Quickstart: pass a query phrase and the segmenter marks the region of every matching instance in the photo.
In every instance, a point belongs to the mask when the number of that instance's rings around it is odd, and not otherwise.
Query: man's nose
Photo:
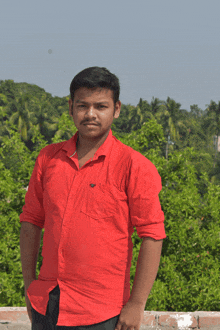
[[[88,107],[87,115],[92,116],[96,115],[95,114],[95,110],[94,106],[89,106],[91,107]]]

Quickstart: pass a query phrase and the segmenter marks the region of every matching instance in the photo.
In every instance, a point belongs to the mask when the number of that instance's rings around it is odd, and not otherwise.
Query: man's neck
[[[97,151],[100,145],[98,144],[91,145],[85,144],[83,145],[78,139],[78,141],[76,145],[76,149],[79,153],[79,151],[84,153],[88,153],[93,151]]]
[[[104,143],[108,136],[109,132],[108,133],[108,134],[102,137],[100,140],[96,141],[82,141],[80,138],[79,134],[78,132],[78,136],[76,144],[76,149],[78,152],[85,153],[85,154],[88,153],[93,152],[95,153],[103,143]]]

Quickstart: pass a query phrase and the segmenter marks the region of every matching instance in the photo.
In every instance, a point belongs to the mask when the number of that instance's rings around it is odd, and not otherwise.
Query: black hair
[[[74,98],[74,94],[76,90],[82,87],[89,88],[105,88],[109,89],[113,91],[113,96],[114,104],[119,101],[120,87],[119,81],[118,77],[110,72],[110,71],[103,67],[99,67],[95,66],[96,67],[90,67],[83,70],[76,75],[73,79],[70,85],[70,93],[72,102]]]

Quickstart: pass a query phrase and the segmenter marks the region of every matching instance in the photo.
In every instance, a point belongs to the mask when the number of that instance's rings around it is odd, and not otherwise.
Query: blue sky
[[[24,0],[2,0],[0,14],[0,80],[12,79],[16,82],[26,82],[38,85],[50,93],[61,97],[69,94],[69,86],[72,79],[79,71],[90,66],[104,66],[114,73],[119,77],[121,85],[121,102],[136,105],[140,98],[151,101],[152,97],[157,97],[164,100],[169,96],[181,104],[184,109],[190,110],[190,105],[197,104],[204,110],[211,99],[217,102],[220,100],[220,24],[219,16],[220,8],[220,0],[142,0],[131,1],[119,0],[115,1],[87,0],[76,1],[72,0],[40,0],[36,1]]]

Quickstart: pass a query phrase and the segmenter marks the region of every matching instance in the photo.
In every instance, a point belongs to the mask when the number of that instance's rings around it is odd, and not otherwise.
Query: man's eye
[[[102,105],[97,106],[100,108],[106,108],[106,106]]]

